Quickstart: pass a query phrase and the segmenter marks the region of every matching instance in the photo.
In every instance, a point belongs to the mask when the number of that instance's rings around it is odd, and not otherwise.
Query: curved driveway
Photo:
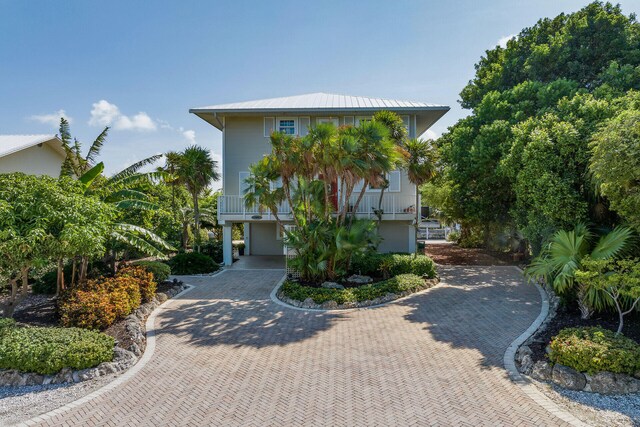
[[[271,302],[269,294],[282,275],[282,271],[256,270],[232,270],[212,278],[188,279],[196,288],[162,308],[156,320],[158,331],[155,354],[145,367],[128,381],[82,405],[47,420],[44,425],[185,426],[316,426],[537,425],[563,425],[562,421],[542,409],[509,380],[501,363],[506,347],[531,324],[541,310],[537,288],[524,283],[518,270],[508,267],[440,267],[442,282],[438,287],[384,307],[344,312],[308,312],[290,309]]]

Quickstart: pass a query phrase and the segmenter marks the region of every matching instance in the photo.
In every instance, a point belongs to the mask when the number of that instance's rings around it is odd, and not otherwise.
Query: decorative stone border
[[[525,332],[524,332],[512,342],[505,352],[503,362],[505,368],[509,376],[514,383],[519,386],[522,391],[534,401],[552,414],[571,425],[578,427],[588,427],[586,424],[558,405],[537,389],[528,377],[522,375],[517,369],[515,359],[518,348],[534,335],[538,329],[548,318],[550,305],[548,295],[544,289],[535,282],[535,285],[539,292],[541,300],[541,309],[538,316]],[[518,272],[523,273],[521,268],[513,266]]]
[[[285,275],[285,279],[280,282],[276,287],[274,296],[281,302],[289,306],[300,309],[325,311],[338,310],[343,310],[372,307],[382,305],[392,301],[407,297],[431,288],[435,286],[439,283],[439,278],[429,279],[425,279],[424,287],[414,292],[408,291],[402,292],[398,294],[394,293],[390,293],[372,300],[368,300],[356,302],[350,302],[343,304],[337,304],[334,300],[319,304],[315,303],[312,298],[308,298],[303,301],[295,300],[288,297],[280,290],[282,285],[287,280]]]
[[[95,367],[81,370],[63,369],[55,375],[43,375],[35,373],[26,373],[15,370],[0,370],[0,386],[9,386],[13,387],[71,383],[75,383],[89,380],[103,376],[124,371],[135,365],[144,352],[146,345],[146,334],[145,321],[151,313],[164,302],[190,287],[174,279],[174,286],[165,293],[157,293],[151,301],[140,306],[124,319],[125,329],[133,343],[126,349],[116,345],[114,349],[114,356],[112,362],[104,362]]]
[[[640,371],[634,376],[603,371],[592,375],[580,372],[570,367],[559,364],[552,364],[544,360],[533,362],[532,356],[533,352],[528,345],[534,342],[534,337],[547,328],[550,321],[555,317],[559,303],[559,299],[552,290],[547,287],[541,287],[545,292],[550,303],[549,315],[532,334],[518,349],[515,355],[516,366],[519,372],[536,380],[546,382],[551,382],[563,388],[576,391],[593,392],[603,394],[624,394],[640,392]]]

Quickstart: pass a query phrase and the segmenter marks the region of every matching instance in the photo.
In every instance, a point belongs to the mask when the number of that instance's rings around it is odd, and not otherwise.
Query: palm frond
[[[112,239],[124,244],[128,245],[148,255],[163,258],[167,256],[164,253],[146,241],[138,236],[132,233],[124,231],[120,231],[112,230],[111,235]]]
[[[149,240],[163,248],[169,250],[174,250],[176,249],[163,239],[152,232],[142,227],[130,224],[121,223],[117,224],[118,231],[124,231],[132,233],[136,233],[142,236],[146,239]]]
[[[94,141],[89,149],[85,158],[89,164],[94,164],[106,139],[110,127],[106,127],[98,136]]]
[[[82,184],[85,190],[90,187],[93,182],[104,170],[104,165],[102,161],[81,175],[78,179]]]
[[[116,181],[131,176],[135,174],[142,168],[146,166],[154,163],[164,155],[159,154],[158,155],[154,155],[139,161],[135,163],[115,174],[111,178],[111,180]]]
[[[114,206],[118,209],[132,209],[151,210],[155,210],[160,209],[158,205],[154,203],[142,200],[132,199],[123,199],[125,200],[120,200],[114,203]]]
[[[595,259],[604,259],[616,257],[623,253],[632,240],[633,232],[630,228],[618,226],[609,233],[600,238],[595,247],[591,253],[591,257]]]

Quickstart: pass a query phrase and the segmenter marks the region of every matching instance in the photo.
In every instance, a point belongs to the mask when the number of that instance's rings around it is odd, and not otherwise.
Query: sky
[[[187,111],[191,108],[229,102],[320,92],[409,100],[449,105],[452,109],[424,136],[436,137],[469,112],[458,105],[460,91],[474,75],[474,65],[485,52],[542,18],[579,9],[590,2],[569,0],[415,0],[289,1],[285,0],[165,1],[0,0],[0,134],[22,134],[57,133],[60,115],[70,119],[72,135],[84,143],[85,150],[105,126],[112,127],[100,158],[109,174],[145,157],[198,144],[211,149],[215,158],[221,160],[221,132]],[[640,13],[640,0],[621,0],[624,14]]]

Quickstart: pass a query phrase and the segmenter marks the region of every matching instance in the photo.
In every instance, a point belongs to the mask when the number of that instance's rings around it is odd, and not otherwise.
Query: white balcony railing
[[[274,219],[269,209],[262,212],[256,207],[249,209],[245,207],[243,196],[223,195],[218,197],[218,217],[222,220],[233,217],[235,219],[239,218],[246,219]],[[389,194],[388,193],[383,196],[381,207],[383,215],[388,219],[390,214],[393,219],[398,215],[415,215],[415,197]],[[375,210],[377,210],[379,205],[379,195],[365,195],[360,202],[355,213],[360,216],[375,218]],[[284,216],[284,220],[290,213],[289,204],[285,201],[279,205],[278,214]],[[352,210],[359,195],[354,195],[348,200]]]

